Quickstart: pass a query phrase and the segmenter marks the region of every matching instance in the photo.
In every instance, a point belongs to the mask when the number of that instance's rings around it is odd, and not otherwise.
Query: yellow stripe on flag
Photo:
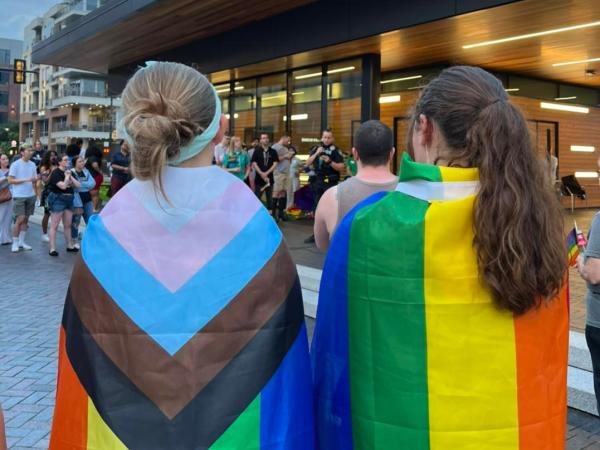
[[[88,417],[87,450],[127,450],[127,448],[115,435],[112,431],[105,423],[97,411],[91,399],[88,399]]]
[[[479,181],[479,172],[477,168],[462,168],[452,167],[438,166],[441,176],[443,182],[458,182]]]
[[[425,221],[425,290],[430,436],[431,450],[466,449],[489,450],[518,450],[519,446],[515,340],[513,314],[500,312],[493,306],[491,296],[479,281],[476,258],[472,245],[472,216],[474,196],[462,200],[431,203]]]

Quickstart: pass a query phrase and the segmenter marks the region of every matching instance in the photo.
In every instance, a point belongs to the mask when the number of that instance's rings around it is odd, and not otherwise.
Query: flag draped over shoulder
[[[549,304],[519,317],[495,307],[490,293],[478,277],[477,259],[473,249],[473,207],[478,185],[478,169],[450,168],[416,164],[404,155],[397,192],[376,194],[356,206],[345,218],[335,233],[324,267],[312,353],[319,449],[354,450],[441,450],[456,449],[499,450],[563,449],[566,418],[566,377],[569,324],[566,291]]]
[[[174,204],[186,204],[176,210],[160,202],[148,182],[132,181],[113,198],[100,215],[92,218],[84,237],[81,259],[76,263],[67,295],[60,334],[58,387],[50,447],[57,450],[102,449],[313,449],[314,438],[309,359],[300,285],[296,271],[280,232],[264,208],[242,182],[216,167],[197,169],[168,169],[164,186],[183,184],[174,194]]]

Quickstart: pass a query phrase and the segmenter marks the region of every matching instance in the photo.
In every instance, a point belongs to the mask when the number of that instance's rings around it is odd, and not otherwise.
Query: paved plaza
[[[40,226],[33,225],[29,233],[29,242],[35,249],[31,252],[11,254],[9,245],[0,247],[0,279],[1,283],[0,306],[0,400],[5,410],[9,449],[40,449],[47,448],[54,404],[58,334],[63,302],[73,262],[78,257],[62,251],[58,258],[50,258],[47,253],[47,246],[39,240]],[[594,449],[600,450],[600,420],[590,415],[569,409],[568,423],[567,448],[571,450]],[[311,225],[307,222],[287,223],[282,226],[295,261],[299,264],[317,268],[322,267],[324,256],[312,245],[303,244],[303,240],[311,233]],[[576,297],[585,289],[574,275],[571,279],[575,308],[583,307]],[[591,213],[581,214],[580,220],[589,220]],[[59,244],[59,251],[64,247],[62,239]],[[308,319],[310,331],[312,329],[312,319]],[[582,328],[584,322],[573,324]]]

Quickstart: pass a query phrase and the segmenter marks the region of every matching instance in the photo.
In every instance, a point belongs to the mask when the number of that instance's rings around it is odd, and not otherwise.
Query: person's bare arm
[[[585,261],[582,255],[580,255],[577,260],[577,269],[581,277],[587,282],[594,285],[600,283],[600,259],[592,257],[588,257]]]
[[[320,147],[306,160],[305,165],[308,166],[312,165],[316,158],[320,156],[322,153],[324,148]]]
[[[37,176],[31,177],[33,178],[28,178],[18,179],[13,176],[9,175],[7,178],[9,183],[15,185],[22,184],[30,182],[34,184],[34,189],[35,187],[35,183],[37,180]]]
[[[270,168],[265,172],[265,176],[267,176],[271,174],[274,170],[275,168],[278,164],[278,162],[274,162]]]
[[[337,223],[338,204],[337,199],[337,185],[327,190],[320,199],[315,215],[314,229],[315,243],[318,248],[324,252],[328,249],[333,232]]]

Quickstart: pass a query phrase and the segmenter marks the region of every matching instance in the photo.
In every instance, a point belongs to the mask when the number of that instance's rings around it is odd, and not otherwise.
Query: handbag
[[[0,204],[10,201],[12,198],[12,194],[8,186],[4,188],[0,189]]]

